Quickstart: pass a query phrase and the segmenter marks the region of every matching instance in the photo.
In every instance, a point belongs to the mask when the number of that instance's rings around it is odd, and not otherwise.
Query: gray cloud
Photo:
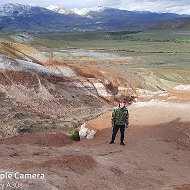
[[[190,1],[188,0],[150,0],[121,0],[120,3],[119,5],[118,3],[118,8],[124,8],[128,10],[149,11],[160,12],[168,12],[184,14],[190,14]]]
[[[190,1],[188,0],[30,0],[29,2],[26,0],[12,0],[12,2],[23,3],[27,4],[36,5],[40,6],[57,5],[67,8],[73,9],[74,8],[85,8],[83,7],[92,8],[98,6],[114,7],[117,8],[129,10],[145,11],[164,12],[169,12],[183,14],[190,14]],[[6,3],[10,3],[10,1],[6,0],[1,0],[1,4]]]

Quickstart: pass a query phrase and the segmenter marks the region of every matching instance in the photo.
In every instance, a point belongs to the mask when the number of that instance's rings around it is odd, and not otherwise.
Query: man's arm
[[[128,127],[129,121],[129,113],[127,108],[126,110],[126,129]]]
[[[112,120],[112,125],[114,128],[115,122],[116,110],[115,108],[112,113],[112,117],[111,122]]]

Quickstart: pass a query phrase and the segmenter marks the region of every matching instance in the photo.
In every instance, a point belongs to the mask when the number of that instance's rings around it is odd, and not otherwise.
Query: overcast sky
[[[88,8],[92,8],[98,6],[114,7],[117,8],[129,10],[145,11],[164,12],[169,12],[183,14],[190,14],[190,0],[29,0],[31,1],[25,0],[14,0],[10,1],[6,0],[1,0],[0,4],[15,2],[18,3],[23,3],[32,5],[36,5],[46,7],[50,5],[58,5],[67,8],[71,9],[78,8],[80,9],[85,7]]]

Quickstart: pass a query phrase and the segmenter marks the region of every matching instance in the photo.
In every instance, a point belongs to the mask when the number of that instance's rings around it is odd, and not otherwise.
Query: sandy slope
[[[47,136],[46,142],[47,146],[41,146],[44,144],[36,144],[35,141],[28,141],[29,144],[10,144],[16,141],[10,139],[0,143],[1,151],[0,161],[2,169],[13,172],[20,171],[18,172],[45,173],[45,180],[21,181],[25,189],[35,190],[56,189],[64,190],[85,189],[91,190],[96,189],[106,190],[110,189],[129,190],[133,190],[182,189],[190,189],[190,123],[189,114],[190,116],[190,105],[185,104],[163,103],[157,103],[153,102],[144,104],[140,103],[129,107],[130,115],[130,125],[126,132],[126,147],[118,145],[118,138],[115,145],[108,144],[111,136],[111,129],[110,122],[111,112],[106,113],[94,121],[88,122],[88,126],[95,127],[101,129],[96,135],[95,140],[84,140],[70,144],[65,138],[65,146],[63,142],[61,147],[57,147],[56,140],[61,140],[56,137],[54,139]],[[55,142],[47,144],[48,140]],[[37,138],[38,143],[42,141]]]

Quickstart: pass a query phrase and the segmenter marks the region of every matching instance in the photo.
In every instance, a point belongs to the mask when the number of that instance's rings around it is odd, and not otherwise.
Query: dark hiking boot
[[[123,143],[121,143],[119,144],[125,146],[125,144]]]
[[[111,140],[109,144],[114,144],[113,140],[112,142]]]

